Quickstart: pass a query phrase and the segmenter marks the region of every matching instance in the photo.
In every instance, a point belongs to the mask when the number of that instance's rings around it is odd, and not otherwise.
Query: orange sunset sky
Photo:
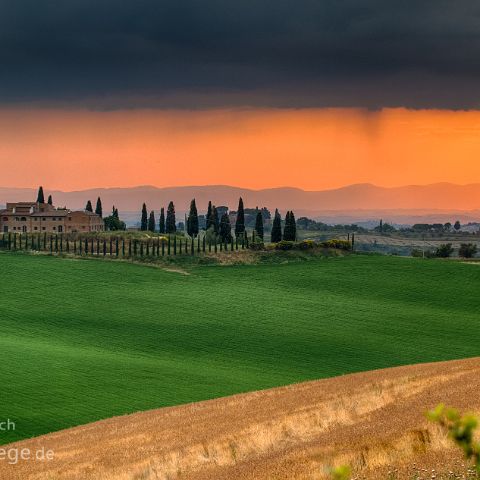
[[[346,109],[251,109],[190,111],[182,110],[129,110],[105,112],[83,110],[37,109],[16,108],[0,110],[0,164],[2,172],[0,186],[17,187],[37,187],[40,183],[50,189],[72,190],[94,187],[132,186],[148,184],[159,186],[226,184],[257,189],[280,186],[294,186],[309,190],[333,188],[348,184],[368,182],[383,186],[398,186],[408,184],[423,184],[446,181],[460,184],[480,182],[480,112],[468,111],[385,109],[377,111]]]

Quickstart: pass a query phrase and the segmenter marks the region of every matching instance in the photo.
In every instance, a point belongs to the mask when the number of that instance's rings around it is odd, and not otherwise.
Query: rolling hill
[[[330,466],[349,464],[353,469],[355,479],[467,478],[468,464],[442,431],[425,420],[424,412],[442,402],[480,414],[480,359],[476,359],[416,365],[354,374],[328,379],[114,418],[10,445],[8,449],[52,450],[55,458],[49,461],[21,461],[16,465],[5,464],[0,470],[0,479],[9,480],[159,480],[298,480],[327,478]]]
[[[279,254],[276,264],[193,266],[173,271],[120,261],[75,259],[36,255],[0,253],[3,301],[0,328],[2,410],[18,423],[15,432],[0,431],[2,444],[126,413],[170,406],[349,373],[414,363],[471,357],[479,354],[480,267],[471,264],[380,256],[314,257],[289,263]]]

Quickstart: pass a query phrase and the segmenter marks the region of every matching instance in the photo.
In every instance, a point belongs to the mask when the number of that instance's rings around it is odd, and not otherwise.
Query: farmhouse
[[[72,211],[66,208],[56,208],[48,203],[30,202],[18,202],[16,203],[7,203],[5,209],[0,211],[0,232],[7,233],[65,233],[88,232],[96,232],[104,230],[104,224],[102,218],[97,214],[87,211]]]

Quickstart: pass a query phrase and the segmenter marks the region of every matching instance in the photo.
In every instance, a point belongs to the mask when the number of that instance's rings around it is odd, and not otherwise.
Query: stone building
[[[98,215],[94,213],[86,211],[72,211],[66,208],[56,208],[48,203],[30,202],[18,202],[16,203],[7,203],[6,208],[0,211],[0,232],[5,233],[75,233],[99,232],[104,230],[104,224],[102,218]]]

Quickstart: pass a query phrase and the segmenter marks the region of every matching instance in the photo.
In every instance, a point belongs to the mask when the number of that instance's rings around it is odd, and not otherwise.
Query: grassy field
[[[191,268],[188,275],[156,268],[113,261],[61,259],[54,257],[4,253],[0,255],[2,290],[2,306],[0,311],[1,387],[0,419],[12,418],[16,423],[16,431],[0,432],[0,442],[4,443],[119,414],[353,372],[404,364],[480,355],[480,266],[455,262],[372,256],[352,256],[316,259],[282,265],[202,266]]]

